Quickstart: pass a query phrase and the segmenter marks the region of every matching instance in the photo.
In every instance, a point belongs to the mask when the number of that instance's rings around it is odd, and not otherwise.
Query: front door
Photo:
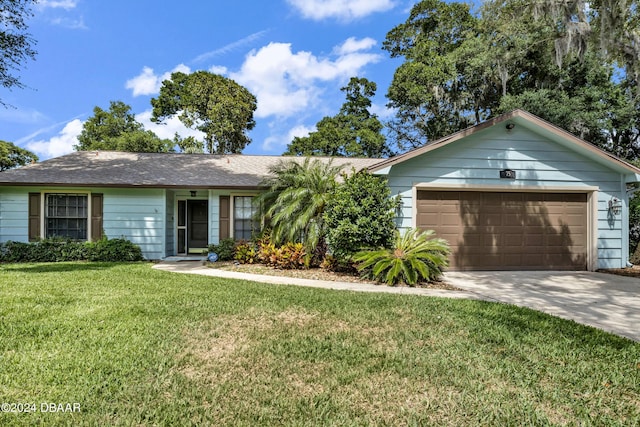
[[[200,252],[207,249],[208,239],[208,201],[204,200],[187,200],[187,215],[188,219],[187,230],[187,239],[188,253]]]
[[[178,246],[177,251],[178,254],[184,254],[195,253],[200,254],[207,249],[208,239],[208,200],[178,200],[177,242]]]

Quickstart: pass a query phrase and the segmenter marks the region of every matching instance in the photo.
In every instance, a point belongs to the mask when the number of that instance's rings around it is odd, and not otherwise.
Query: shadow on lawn
[[[95,262],[63,262],[57,263],[53,262],[51,263],[36,263],[32,264],[10,263],[5,263],[1,264],[1,269],[19,272],[38,273],[49,273],[72,272],[95,271],[99,271],[115,267],[120,265],[123,263]]]
[[[620,350],[637,347],[637,342],[627,337],[612,334],[601,329],[525,307],[502,303],[486,302],[479,302],[474,311],[467,313],[482,322],[477,323],[484,326],[476,330],[478,342],[503,345],[508,342],[523,341],[530,342],[541,335],[547,339],[567,344],[572,343],[581,345],[600,346],[604,343],[615,350]],[[491,325],[487,329],[486,325]]]

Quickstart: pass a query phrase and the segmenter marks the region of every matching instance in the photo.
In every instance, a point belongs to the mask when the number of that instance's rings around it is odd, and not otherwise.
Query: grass
[[[0,403],[36,403],[37,413],[0,413],[0,425],[159,425],[568,425],[640,425],[640,344],[604,332],[524,308],[484,302],[384,294],[355,293],[254,283],[155,271],[147,264],[58,263],[1,265],[0,275]],[[80,403],[80,413],[40,412],[43,403]]]

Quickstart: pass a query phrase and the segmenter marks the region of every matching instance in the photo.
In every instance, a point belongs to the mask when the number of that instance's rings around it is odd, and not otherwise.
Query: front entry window
[[[46,194],[46,201],[45,211],[46,219],[46,238],[60,237],[75,240],[87,240],[88,195],[84,194]]]
[[[234,236],[235,240],[250,240],[253,234],[259,230],[259,222],[255,220],[257,209],[253,204],[253,196],[234,196]]]

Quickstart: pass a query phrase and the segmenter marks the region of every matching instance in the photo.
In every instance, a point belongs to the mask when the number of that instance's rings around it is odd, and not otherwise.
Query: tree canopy
[[[37,155],[12,143],[0,140],[0,171],[3,171],[26,165],[30,163],[38,161]]]
[[[108,112],[96,106],[93,111],[94,115],[83,124],[83,129],[78,138],[79,143],[73,147],[78,151],[101,150],[140,152],[166,152],[173,151],[174,141],[161,139],[151,131],[145,130],[142,124],[137,122],[130,106],[120,101],[111,101]]]
[[[36,52],[33,47],[37,43],[27,31],[28,27],[26,20],[34,15],[29,7],[36,1],[32,0],[0,0],[0,85],[5,88],[10,89],[14,87],[20,88],[24,87],[20,80],[14,73],[18,70],[22,68],[27,61],[35,59]],[[5,105],[3,101],[0,98],[0,104]]]
[[[250,138],[245,134],[255,126],[253,115],[257,105],[256,98],[248,90],[231,79],[205,71],[198,71],[191,74],[186,74],[179,72],[173,73],[170,80],[163,81],[159,96],[151,100],[153,111],[152,121],[160,123],[164,120],[177,114],[179,119],[185,126],[202,131],[205,135],[204,145],[207,152],[213,154],[240,153],[250,142]]]
[[[296,137],[288,146],[285,155],[319,156],[350,157],[381,157],[390,154],[385,137],[382,133],[383,125],[375,114],[370,114],[371,98],[375,95],[377,84],[364,78],[352,77],[347,86],[340,88],[346,95],[346,100],[337,115],[321,119],[316,125],[317,131],[311,133],[305,137]]]
[[[640,52],[640,19],[637,0],[597,1],[588,3],[579,0],[530,2],[526,0],[491,0],[484,2],[477,13],[472,12],[467,4],[430,0],[424,0],[413,6],[408,20],[388,32],[383,48],[393,57],[404,57],[405,61],[396,71],[388,92],[389,106],[396,109],[397,115],[388,125],[400,149],[411,148],[439,138],[514,108],[524,108],[618,155],[632,159],[639,155],[637,144],[640,126],[638,75]]]

